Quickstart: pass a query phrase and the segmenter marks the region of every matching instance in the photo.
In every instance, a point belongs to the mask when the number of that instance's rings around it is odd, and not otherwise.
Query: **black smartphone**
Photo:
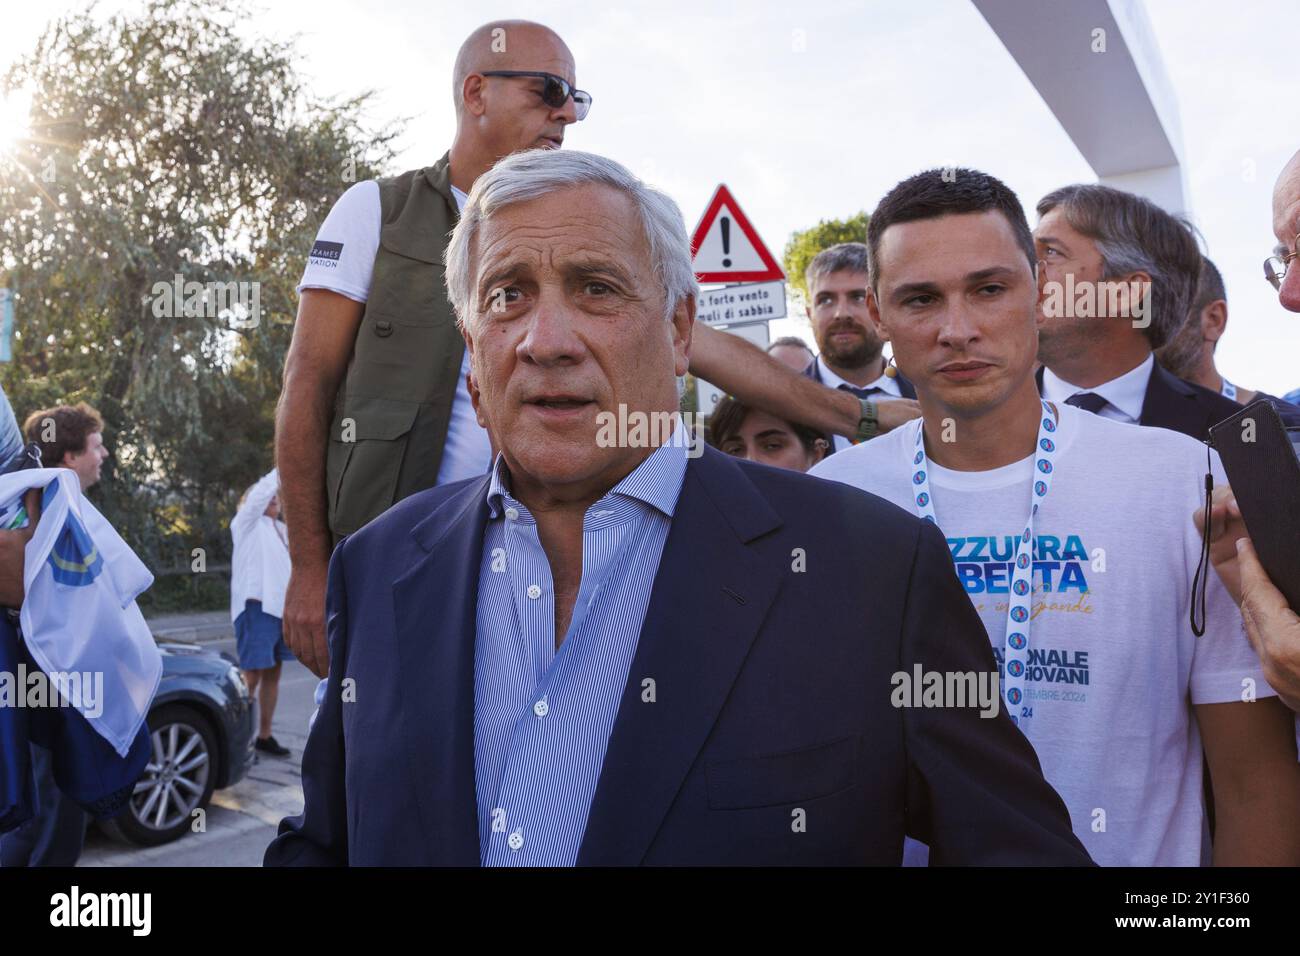
[[[1257,400],[1210,429],[1210,443],[1219,455],[1256,551],[1265,570],[1293,609],[1300,610],[1300,434],[1288,432],[1273,405],[1268,400]]]

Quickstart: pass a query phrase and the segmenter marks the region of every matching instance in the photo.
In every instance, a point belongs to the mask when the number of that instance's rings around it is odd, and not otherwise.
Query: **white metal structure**
[[[1177,102],[1170,87],[1144,6],[1136,0],[972,0],[1024,72],[1102,183],[1142,195],[1174,214],[1189,212]]]

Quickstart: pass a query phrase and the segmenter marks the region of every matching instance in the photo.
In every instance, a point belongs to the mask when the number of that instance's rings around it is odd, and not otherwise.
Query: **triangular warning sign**
[[[697,279],[702,282],[752,282],[785,279],[784,274],[727,188],[724,184],[719,186],[694,232],[691,244],[693,263]]]

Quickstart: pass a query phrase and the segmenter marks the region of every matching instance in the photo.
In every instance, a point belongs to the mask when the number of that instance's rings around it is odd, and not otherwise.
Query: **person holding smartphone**
[[[1260,658],[1265,676],[1282,701],[1293,711],[1300,713],[1300,617],[1269,577],[1258,558],[1230,485],[1214,489],[1211,510],[1211,560],[1221,580],[1241,609],[1243,622],[1249,639]],[[1196,510],[1194,518],[1197,527],[1203,534],[1205,509]]]

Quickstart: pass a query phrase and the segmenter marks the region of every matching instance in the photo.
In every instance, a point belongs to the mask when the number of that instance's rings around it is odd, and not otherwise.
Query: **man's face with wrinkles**
[[[632,199],[604,185],[584,184],[501,209],[482,225],[470,253],[474,284],[466,335],[472,355],[471,390],[480,423],[491,431],[506,459],[516,484],[541,486],[553,490],[614,483],[648,455],[650,448],[599,447],[597,439],[600,412],[674,412],[678,406],[675,377],[686,373],[692,309],[681,303],[667,319],[664,287],[654,272],[648,244]]]
[[[1279,257],[1300,253],[1300,237],[1300,153],[1296,153],[1283,171],[1275,185],[1273,197],[1273,230],[1277,242],[1272,254]],[[1279,294],[1279,300],[1282,306],[1292,312],[1300,312],[1300,259],[1292,259],[1287,265],[1287,269]]]

